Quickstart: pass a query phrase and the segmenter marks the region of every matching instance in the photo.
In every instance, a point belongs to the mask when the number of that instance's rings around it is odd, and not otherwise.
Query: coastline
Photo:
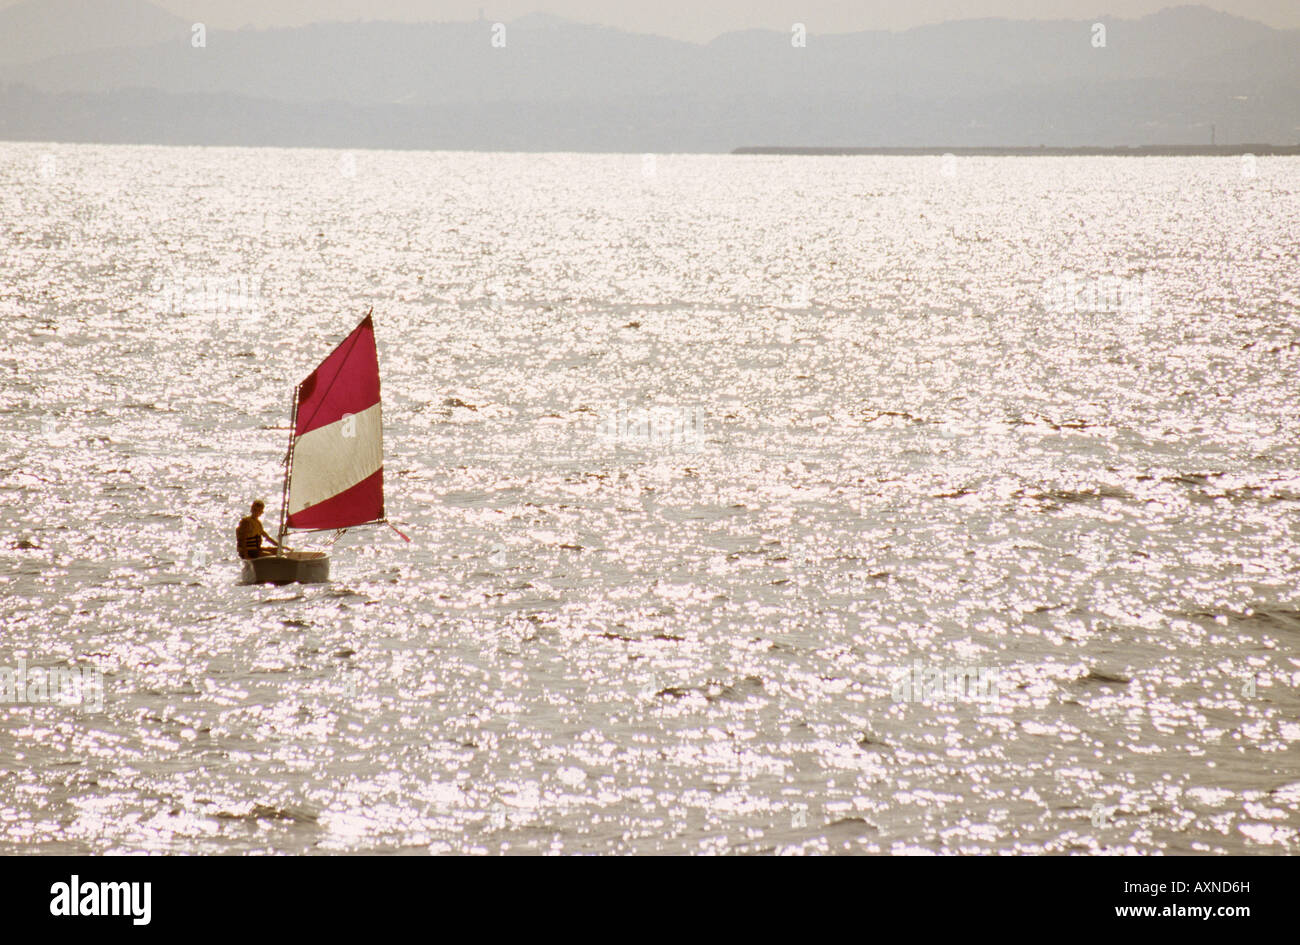
[[[735,148],[730,154],[737,155],[867,156],[941,156],[947,154],[958,156],[1173,156],[1239,156],[1249,154],[1257,156],[1300,156],[1300,145],[1261,144],[1226,145],[1153,145],[1101,147],[1025,146],[953,147],[817,147],[749,146]]]

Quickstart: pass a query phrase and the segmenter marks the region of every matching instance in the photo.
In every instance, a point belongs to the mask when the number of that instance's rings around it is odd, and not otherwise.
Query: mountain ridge
[[[221,99],[230,113],[246,108],[279,116],[282,127],[265,130],[268,144],[322,139],[309,122],[334,127],[325,140],[346,140],[349,121],[370,129],[382,146],[424,147],[443,139],[471,147],[600,150],[728,150],[754,142],[796,146],[877,145],[917,146],[941,139],[954,146],[1170,144],[1209,143],[1211,124],[1223,140],[1289,142],[1300,138],[1300,30],[1281,30],[1202,6],[1180,6],[1131,20],[1107,18],[1107,47],[1093,47],[1091,21],[984,19],[954,21],[904,30],[809,35],[807,48],[796,48],[780,30],[739,30],[699,44],[534,14],[506,24],[506,48],[492,46],[493,23],[319,23],[290,29],[209,31],[205,49],[191,46],[189,24],[177,18],[164,22],[170,38],[162,43],[76,50],[37,61],[0,63],[0,136],[93,140],[92,128],[117,140],[133,128],[155,143],[167,143],[165,124],[140,111],[143,91],[174,121],[178,140],[256,143],[209,104]],[[152,5],[145,0],[110,0],[109,6],[141,12]],[[49,0],[63,10],[88,0]],[[25,112],[39,99],[48,116]],[[485,122],[512,121],[511,129],[489,128]],[[422,125],[440,122],[441,139]]]

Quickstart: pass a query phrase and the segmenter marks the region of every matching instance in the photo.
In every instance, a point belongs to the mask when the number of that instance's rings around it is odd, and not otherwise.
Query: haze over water
[[[1300,560],[1300,373],[1300,161],[1292,158],[847,158],[358,152],[0,144],[0,666],[95,666],[104,672],[104,709],[0,704],[0,852],[919,852],[1294,853],[1300,850]],[[373,305],[383,376],[388,513],[413,543],[382,529],[351,530],[334,547],[330,585],[239,587],[232,529],[255,496],[275,528],[291,390]],[[970,669],[986,682],[979,693],[909,684]]]

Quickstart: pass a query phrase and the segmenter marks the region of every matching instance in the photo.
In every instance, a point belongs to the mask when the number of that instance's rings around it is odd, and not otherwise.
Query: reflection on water
[[[945,176],[937,159],[659,157],[649,178],[639,156],[360,153],[349,177],[334,152],[8,145],[0,145],[0,391],[0,667],[94,667],[103,672],[103,712],[49,703],[0,706],[0,848],[7,851],[864,852],[1300,852],[1300,606],[1297,556],[1300,161],[1263,158],[1251,179],[1230,159],[967,159]],[[415,543],[378,530],[350,532],[337,544],[330,586],[237,587],[232,526],[255,495],[277,508],[289,389],[373,304],[384,373],[389,511]]]

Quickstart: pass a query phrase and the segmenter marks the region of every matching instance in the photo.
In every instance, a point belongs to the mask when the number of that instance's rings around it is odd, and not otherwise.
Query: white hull
[[[292,583],[323,583],[329,581],[329,556],[323,552],[305,552],[293,551],[280,555],[271,555],[242,561],[242,583],[251,584],[270,583],[280,585]]]

